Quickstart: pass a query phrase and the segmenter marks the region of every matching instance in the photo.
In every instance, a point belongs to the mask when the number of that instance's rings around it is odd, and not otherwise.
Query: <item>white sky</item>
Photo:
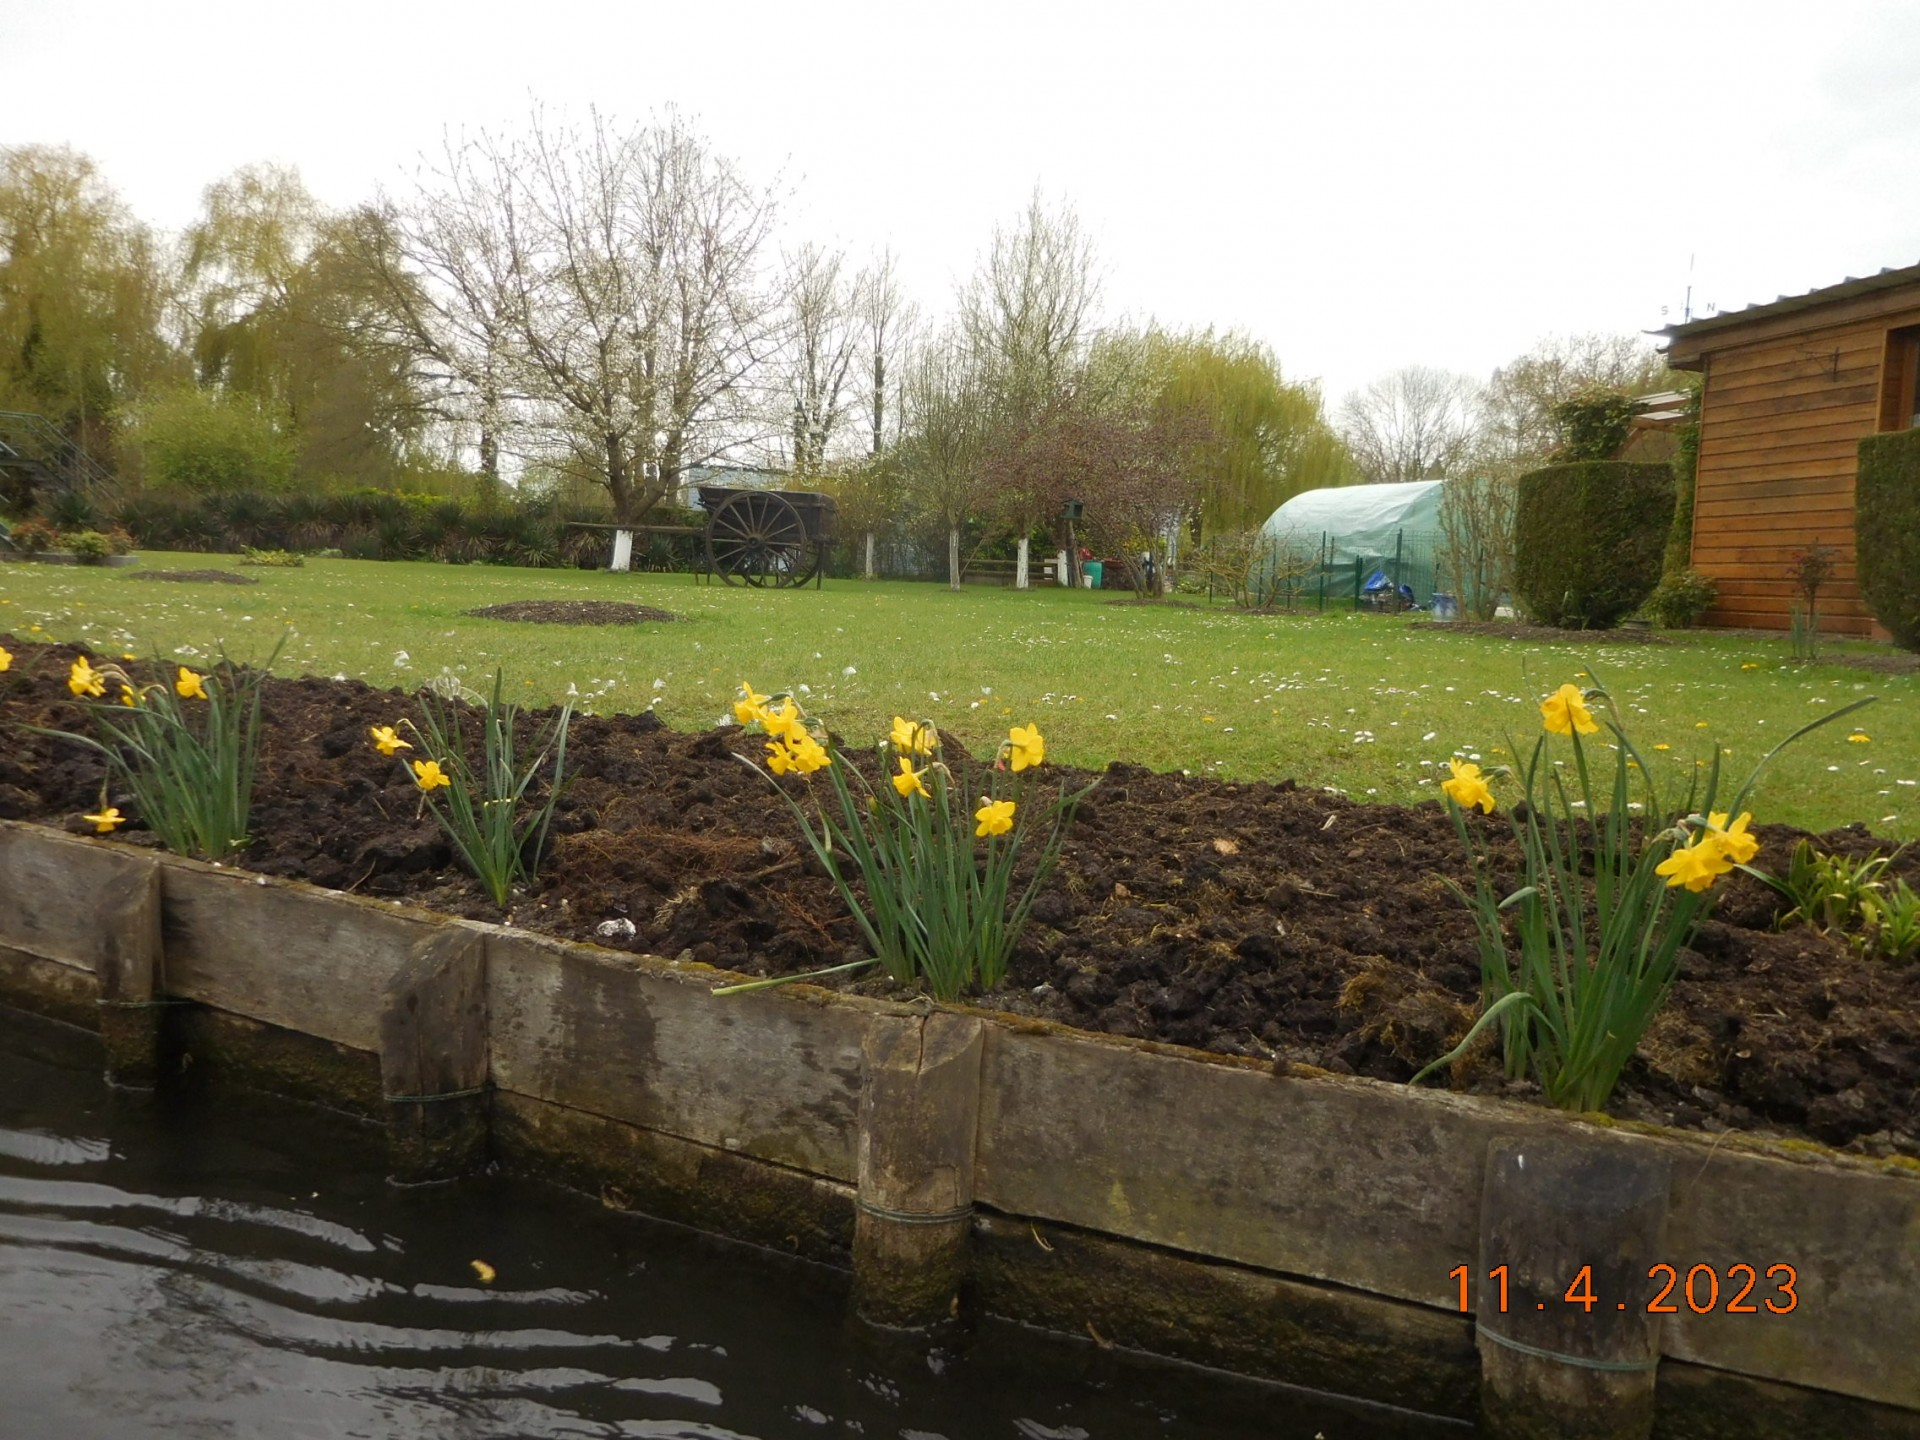
[[[1730,309],[1920,258],[1920,2],[1413,3],[974,3],[601,0],[471,4],[0,0],[0,144],[58,141],[91,154],[141,218],[172,229],[193,218],[205,185],[249,161],[290,163],[323,200],[341,207],[393,187],[448,128],[513,127],[538,100],[633,120],[675,103],[753,178],[787,181],[786,234],[867,250],[891,244],[914,296],[935,313],[1035,186],[1072,204],[1097,243],[1107,315],[1244,330],[1271,345],[1289,377],[1320,379],[1330,399],[1413,362],[1484,375],[1549,333],[1647,330],[1680,316],[1692,256],[1695,307]]]

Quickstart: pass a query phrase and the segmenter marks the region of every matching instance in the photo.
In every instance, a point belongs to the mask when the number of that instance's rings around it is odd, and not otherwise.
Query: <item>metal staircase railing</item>
[[[0,470],[28,470],[59,491],[76,491],[94,499],[105,499],[118,487],[114,476],[42,415],[25,412],[0,411]]]

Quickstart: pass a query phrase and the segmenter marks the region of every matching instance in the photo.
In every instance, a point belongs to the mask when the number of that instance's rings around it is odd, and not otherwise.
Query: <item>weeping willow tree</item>
[[[1233,332],[1217,335],[1210,331],[1177,336],[1156,332],[1149,336],[1157,372],[1163,376],[1160,403],[1165,410],[1198,417],[1208,439],[1191,453],[1199,497],[1197,529],[1200,538],[1258,528],[1287,498],[1309,489],[1353,483],[1360,478],[1346,446],[1328,422],[1317,384],[1286,381],[1268,348]]]

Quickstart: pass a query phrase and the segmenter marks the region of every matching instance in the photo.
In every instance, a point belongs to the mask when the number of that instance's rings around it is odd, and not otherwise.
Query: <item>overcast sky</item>
[[[786,237],[897,252],[914,296],[935,313],[1034,188],[1073,205],[1098,246],[1106,316],[1243,330],[1271,345],[1289,377],[1320,379],[1330,399],[1414,362],[1482,375],[1550,333],[1642,331],[1679,317],[1691,274],[1696,315],[1920,260],[1920,3],[1367,3],[1117,3],[658,3],[654,0],[445,5],[0,0],[0,143],[62,142],[92,155],[141,218],[172,229],[192,220],[206,184],[250,161],[294,165],[321,199],[341,207],[395,188],[448,128],[514,127],[534,100],[636,120],[673,103],[754,178],[784,180]]]

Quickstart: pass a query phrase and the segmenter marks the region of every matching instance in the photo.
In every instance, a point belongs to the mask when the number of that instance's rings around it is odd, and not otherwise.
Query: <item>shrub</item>
[[[1856,556],[1859,591],[1869,610],[1903,648],[1920,652],[1920,428],[1869,437],[1860,441],[1856,496]]]
[[[298,568],[304,565],[305,557],[299,553],[276,549],[257,549],[249,547],[243,550],[242,566],[281,568]]]
[[[1608,389],[1589,389],[1553,406],[1550,414],[1562,441],[1551,457],[1558,463],[1613,460],[1625,444],[1630,432],[1634,401],[1625,392]]]
[[[283,489],[292,479],[294,448],[270,415],[250,401],[189,388],[171,392],[147,406],[134,425],[130,439],[144,461],[149,483],[203,494]]]
[[[1515,596],[1530,614],[1543,623],[1562,628],[1607,628],[1640,606],[1656,587],[1674,506],[1675,489],[1671,468],[1666,464],[1589,461],[1550,466],[1521,476],[1515,519]]]
[[[15,549],[24,554],[33,555],[55,549],[61,544],[61,537],[58,531],[44,520],[29,517],[11,528],[10,539]]]
[[[1664,575],[1643,608],[1659,626],[1669,628],[1689,628],[1713,605],[1717,595],[1717,587],[1714,581],[1689,568]]]
[[[117,524],[105,531],[110,553],[115,556],[125,556],[132,552],[135,545],[134,538],[130,532]]]
[[[108,536],[96,530],[83,530],[65,536],[66,548],[83,563],[100,564],[113,552]]]

